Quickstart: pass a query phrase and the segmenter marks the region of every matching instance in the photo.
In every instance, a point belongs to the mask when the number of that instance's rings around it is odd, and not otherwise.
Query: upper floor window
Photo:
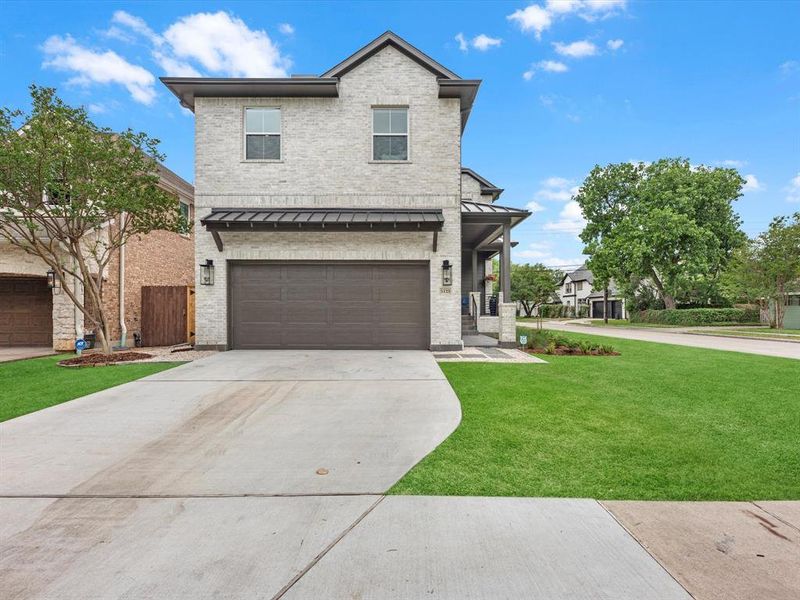
[[[566,292],[567,294],[572,293],[572,285],[571,283],[567,283],[566,286]]]
[[[281,160],[281,114],[279,108],[245,108],[245,159],[250,160]]]
[[[408,161],[408,108],[373,108],[373,161]]]
[[[179,200],[179,211],[186,223],[186,229],[179,233],[187,234],[190,232],[192,224],[191,210],[189,204]]]
[[[583,283],[582,281],[578,281],[577,283],[576,281],[576,291],[582,291],[583,289]]]

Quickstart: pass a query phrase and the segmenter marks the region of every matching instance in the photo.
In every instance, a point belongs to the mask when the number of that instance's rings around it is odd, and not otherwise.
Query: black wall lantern
[[[46,274],[47,278],[47,282],[48,288],[54,291],[54,293],[58,293],[59,285],[58,279],[55,272],[51,267]]]
[[[200,263],[200,285],[214,285],[214,264],[212,259],[206,259],[205,263]]]
[[[452,266],[449,260],[444,260],[442,264],[442,286],[452,286]]]

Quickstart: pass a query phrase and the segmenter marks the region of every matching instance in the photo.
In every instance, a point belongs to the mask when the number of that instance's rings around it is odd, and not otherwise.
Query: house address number
[[[440,287],[440,293],[446,294],[450,294],[452,290],[452,288],[450,287]]]

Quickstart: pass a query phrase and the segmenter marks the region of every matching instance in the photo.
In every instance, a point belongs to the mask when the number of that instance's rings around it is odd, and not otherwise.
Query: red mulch
[[[84,354],[80,356],[61,361],[57,364],[64,366],[99,366],[121,362],[141,360],[151,358],[151,354],[140,352],[118,352],[108,355],[101,353],[96,353]]]
[[[591,351],[587,353],[583,352],[580,348],[570,348],[566,346],[558,346],[552,354],[553,355],[576,355],[583,356],[587,355],[594,356],[618,356],[621,354],[615,351],[610,353],[602,353],[596,350]],[[547,349],[543,348],[535,348],[533,349],[526,349],[523,351],[533,354],[548,354]]]

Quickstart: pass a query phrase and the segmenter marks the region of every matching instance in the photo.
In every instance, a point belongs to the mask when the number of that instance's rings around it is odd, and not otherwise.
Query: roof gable
[[[362,63],[387,46],[392,46],[431,72],[438,78],[456,80],[462,79],[457,75],[391,31],[387,31],[320,76],[324,78],[340,77]]]
[[[482,194],[492,195],[493,199],[497,199],[504,190],[496,186],[470,168],[462,167],[461,172],[463,175],[467,175],[471,177],[479,183]]]

